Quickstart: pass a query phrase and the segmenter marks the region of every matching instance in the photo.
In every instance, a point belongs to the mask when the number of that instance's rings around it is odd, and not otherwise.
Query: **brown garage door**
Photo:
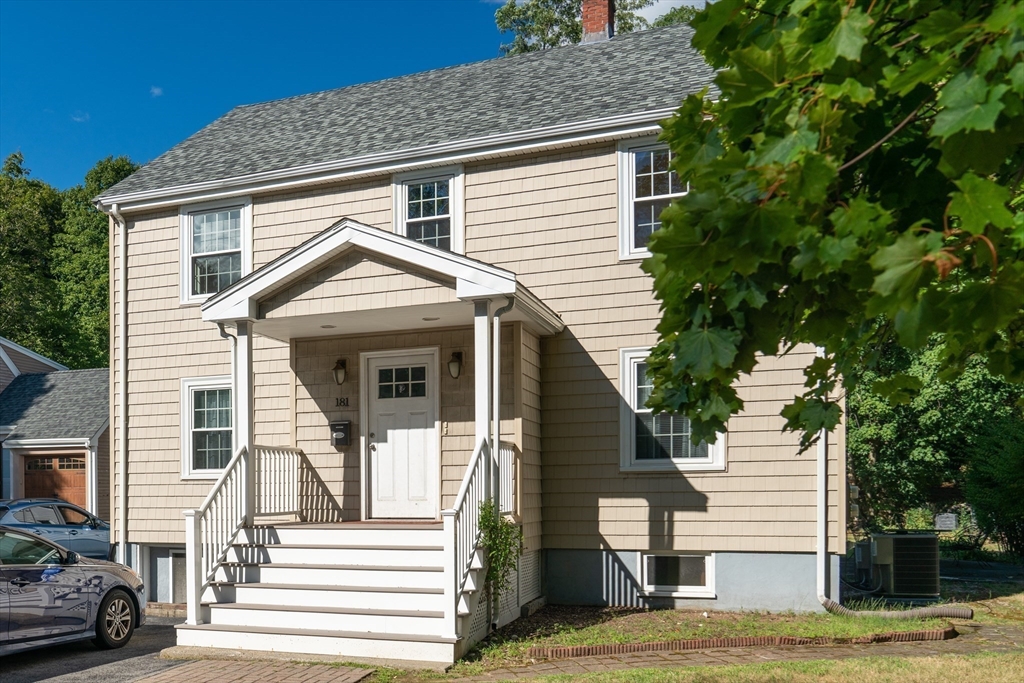
[[[69,456],[26,457],[25,480],[25,497],[59,498],[77,505],[85,507],[86,501],[86,462],[85,457]]]

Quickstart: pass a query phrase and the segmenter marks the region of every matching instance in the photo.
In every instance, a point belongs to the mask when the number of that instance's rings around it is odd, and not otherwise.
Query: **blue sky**
[[[374,2],[267,2],[256,0],[228,2],[72,2],[0,0],[0,158],[20,149],[33,175],[62,189],[81,182],[86,171],[101,158],[126,154],[139,163],[149,161],[234,107],[498,56],[502,37],[494,26],[495,2],[472,0],[378,0]],[[645,13],[655,16],[682,0],[661,0],[660,6]]]

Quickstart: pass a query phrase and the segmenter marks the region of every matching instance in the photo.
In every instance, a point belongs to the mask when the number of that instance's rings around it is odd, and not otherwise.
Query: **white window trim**
[[[250,197],[239,197],[225,200],[179,206],[179,238],[180,248],[179,271],[180,305],[200,305],[215,293],[194,295],[191,292],[192,224],[192,215],[230,208],[241,208],[241,243],[242,261],[241,278],[252,272],[252,202]]]
[[[619,226],[619,260],[638,260],[650,256],[651,252],[645,248],[638,249],[633,246],[633,232],[635,184],[634,180],[635,160],[634,152],[643,150],[669,147],[663,142],[659,142],[656,135],[619,141],[617,148],[618,186]],[[688,192],[688,188],[683,192],[673,197],[683,196]]]
[[[234,448],[235,440],[235,432],[234,428],[236,413],[236,399],[231,375],[217,376],[181,378],[180,400],[181,450],[181,480],[217,480],[223,471],[222,469],[208,469],[196,470],[192,468],[192,428],[193,418],[192,393],[198,389],[232,389],[231,397],[232,409],[232,443]]]
[[[704,598],[717,599],[715,584],[715,553],[675,551],[640,552],[640,571],[643,589],[640,595],[655,597]],[[647,575],[647,558],[651,556],[672,556],[697,556],[705,558],[705,571],[706,585],[702,587],[696,586],[656,586],[649,583]]]
[[[635,457],[635,433],[636,425],[633,402],[636,395],[636,381],[635,366],[649,357],[651,349],[647,347],[620,348],[620,419],[619,423],[620,443],[620,472],[664,472],[668,471],[691,472],[703,472],[724,471],[726,467],[727,433],[719,433],[716,442],[709,445],[709,458],[646,460],[638,461]]]
[[[464,185],[465,178],[463,165],[455,165],[394,174],[392,178],[393,218],[393,230],[395,234],[406,236],[406,205],[408,184],[416,181],[420,182],[429,180],[450,179],[449,192],[449,199],[451,230],[451,245],[453,253],[465,254],[465,236],[464,232],[465,216]]]

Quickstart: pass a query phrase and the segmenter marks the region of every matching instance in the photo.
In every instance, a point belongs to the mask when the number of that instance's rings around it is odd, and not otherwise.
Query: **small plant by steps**
[[[482,536],[481,542],[487,552],[488,566],[485,582],[485,587],[497,614],[501,594],[509,588],[513,571],[517,569],[519,559],[522,554],[523,535],[522,529],[507,518],[498,514],[493,501],[485,501],[480,504],[480,515],[479,526]]]

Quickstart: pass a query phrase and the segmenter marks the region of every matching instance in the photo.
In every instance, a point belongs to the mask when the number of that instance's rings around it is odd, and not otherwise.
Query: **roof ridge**
[[[315,97],[321,95],[400,81],[405,79],[480,65],[487,63],[522,61],[529,58],[539,58],[558,52],[574,49],[587,49],[615,42],[622,42],[638,35],[669,30],[679,30],[683,27],[692,31],[685,23],[670,26],[650,28],[616,35],[604,41],[588,43],[573,43],[512,55],[504,55],[403,74],[375,80],[349,84],[344,86],[246,104],[237,105],[228,111],[227,114],[240,109],[247,109],[270,105],[274,105],[289,101]]]

